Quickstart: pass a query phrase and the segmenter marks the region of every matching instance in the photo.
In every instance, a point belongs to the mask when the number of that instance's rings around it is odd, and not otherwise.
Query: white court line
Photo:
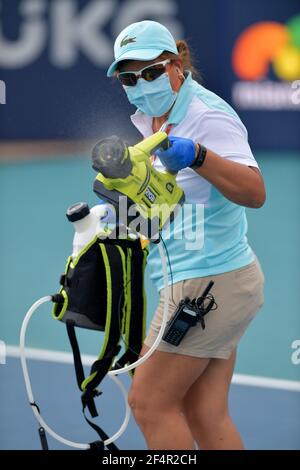
[[[277,389],[285,390],[290,391],[300,391],[300,382],[298,381],[288,380],[273,378],[257,376],[248,375],[240,374],[234,374],[232,382],[234,384],[242,385],[259,387]]]
[[[234,374],[232,384],[251,386],[292,391],[300,391],[300,382],[298,381],[286,380],[274,378],[238,374]],[[73,364],[73,357],[71,353],[31,348],[26,348],[26,357],[29,359],[52,362],[68,364]],[[15,346],[6,346],[6,355],[9,357],[20,357],[19,347]],[[92,364],[97,358],[96,356],[82,354],[82,363],[86,366],[91,366]]]
[[[29,359],[60,363],[69,364],[73,364],[73,358],[72,353],[68,352],[56,351],[40,349],[26,347],[26,358]],[[20,358],[20,351],[19,347],[15,346],[6,346],[6,355],[9,357],[13,357]],[[81,355],[83,365],[87,366],[91,366],[92,364],[97,358],[96,356],[88,355]]]

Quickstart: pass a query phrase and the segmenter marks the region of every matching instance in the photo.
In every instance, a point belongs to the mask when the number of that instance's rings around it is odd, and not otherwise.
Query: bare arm
[[[218,155],[211,150],[207,150],[207,154],[204,162],[202,166],[195,171],[217,188],[224,196],[234,203],[251,208],[260,208],[264,204],[266,197],[264,182],[261,173],[257,168],[244,165],[224,158]]]

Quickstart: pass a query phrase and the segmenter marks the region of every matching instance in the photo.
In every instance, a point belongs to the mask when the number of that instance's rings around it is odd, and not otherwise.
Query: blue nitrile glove
[[[167,170],[175,173],[182,169],[190,166],[195,158],[196,147],[193,141],[190,139],[172,136],[170,136],[169,139],[170,143],[170,147],[166,150],[158,149],[155,153]]]

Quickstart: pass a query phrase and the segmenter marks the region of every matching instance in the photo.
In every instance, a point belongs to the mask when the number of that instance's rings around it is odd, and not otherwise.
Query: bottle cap
[[[88,204],[84,202],[80,202],[70,206],[67,210],[66,215],[69,221],[71,222],[75,222],[80,220],[87,216],[90,212]]]

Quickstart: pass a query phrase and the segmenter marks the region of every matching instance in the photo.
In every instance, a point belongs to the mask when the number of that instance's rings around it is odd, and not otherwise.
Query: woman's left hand
[[[159,158],[166,169],[176,174],[178,171],[191,165],[195,159],[196,147],[194,143],[191,139],[182,138],[173,136],[170,136],[169,139],[171,145],[168,150],[157,149],[156,154]]]

